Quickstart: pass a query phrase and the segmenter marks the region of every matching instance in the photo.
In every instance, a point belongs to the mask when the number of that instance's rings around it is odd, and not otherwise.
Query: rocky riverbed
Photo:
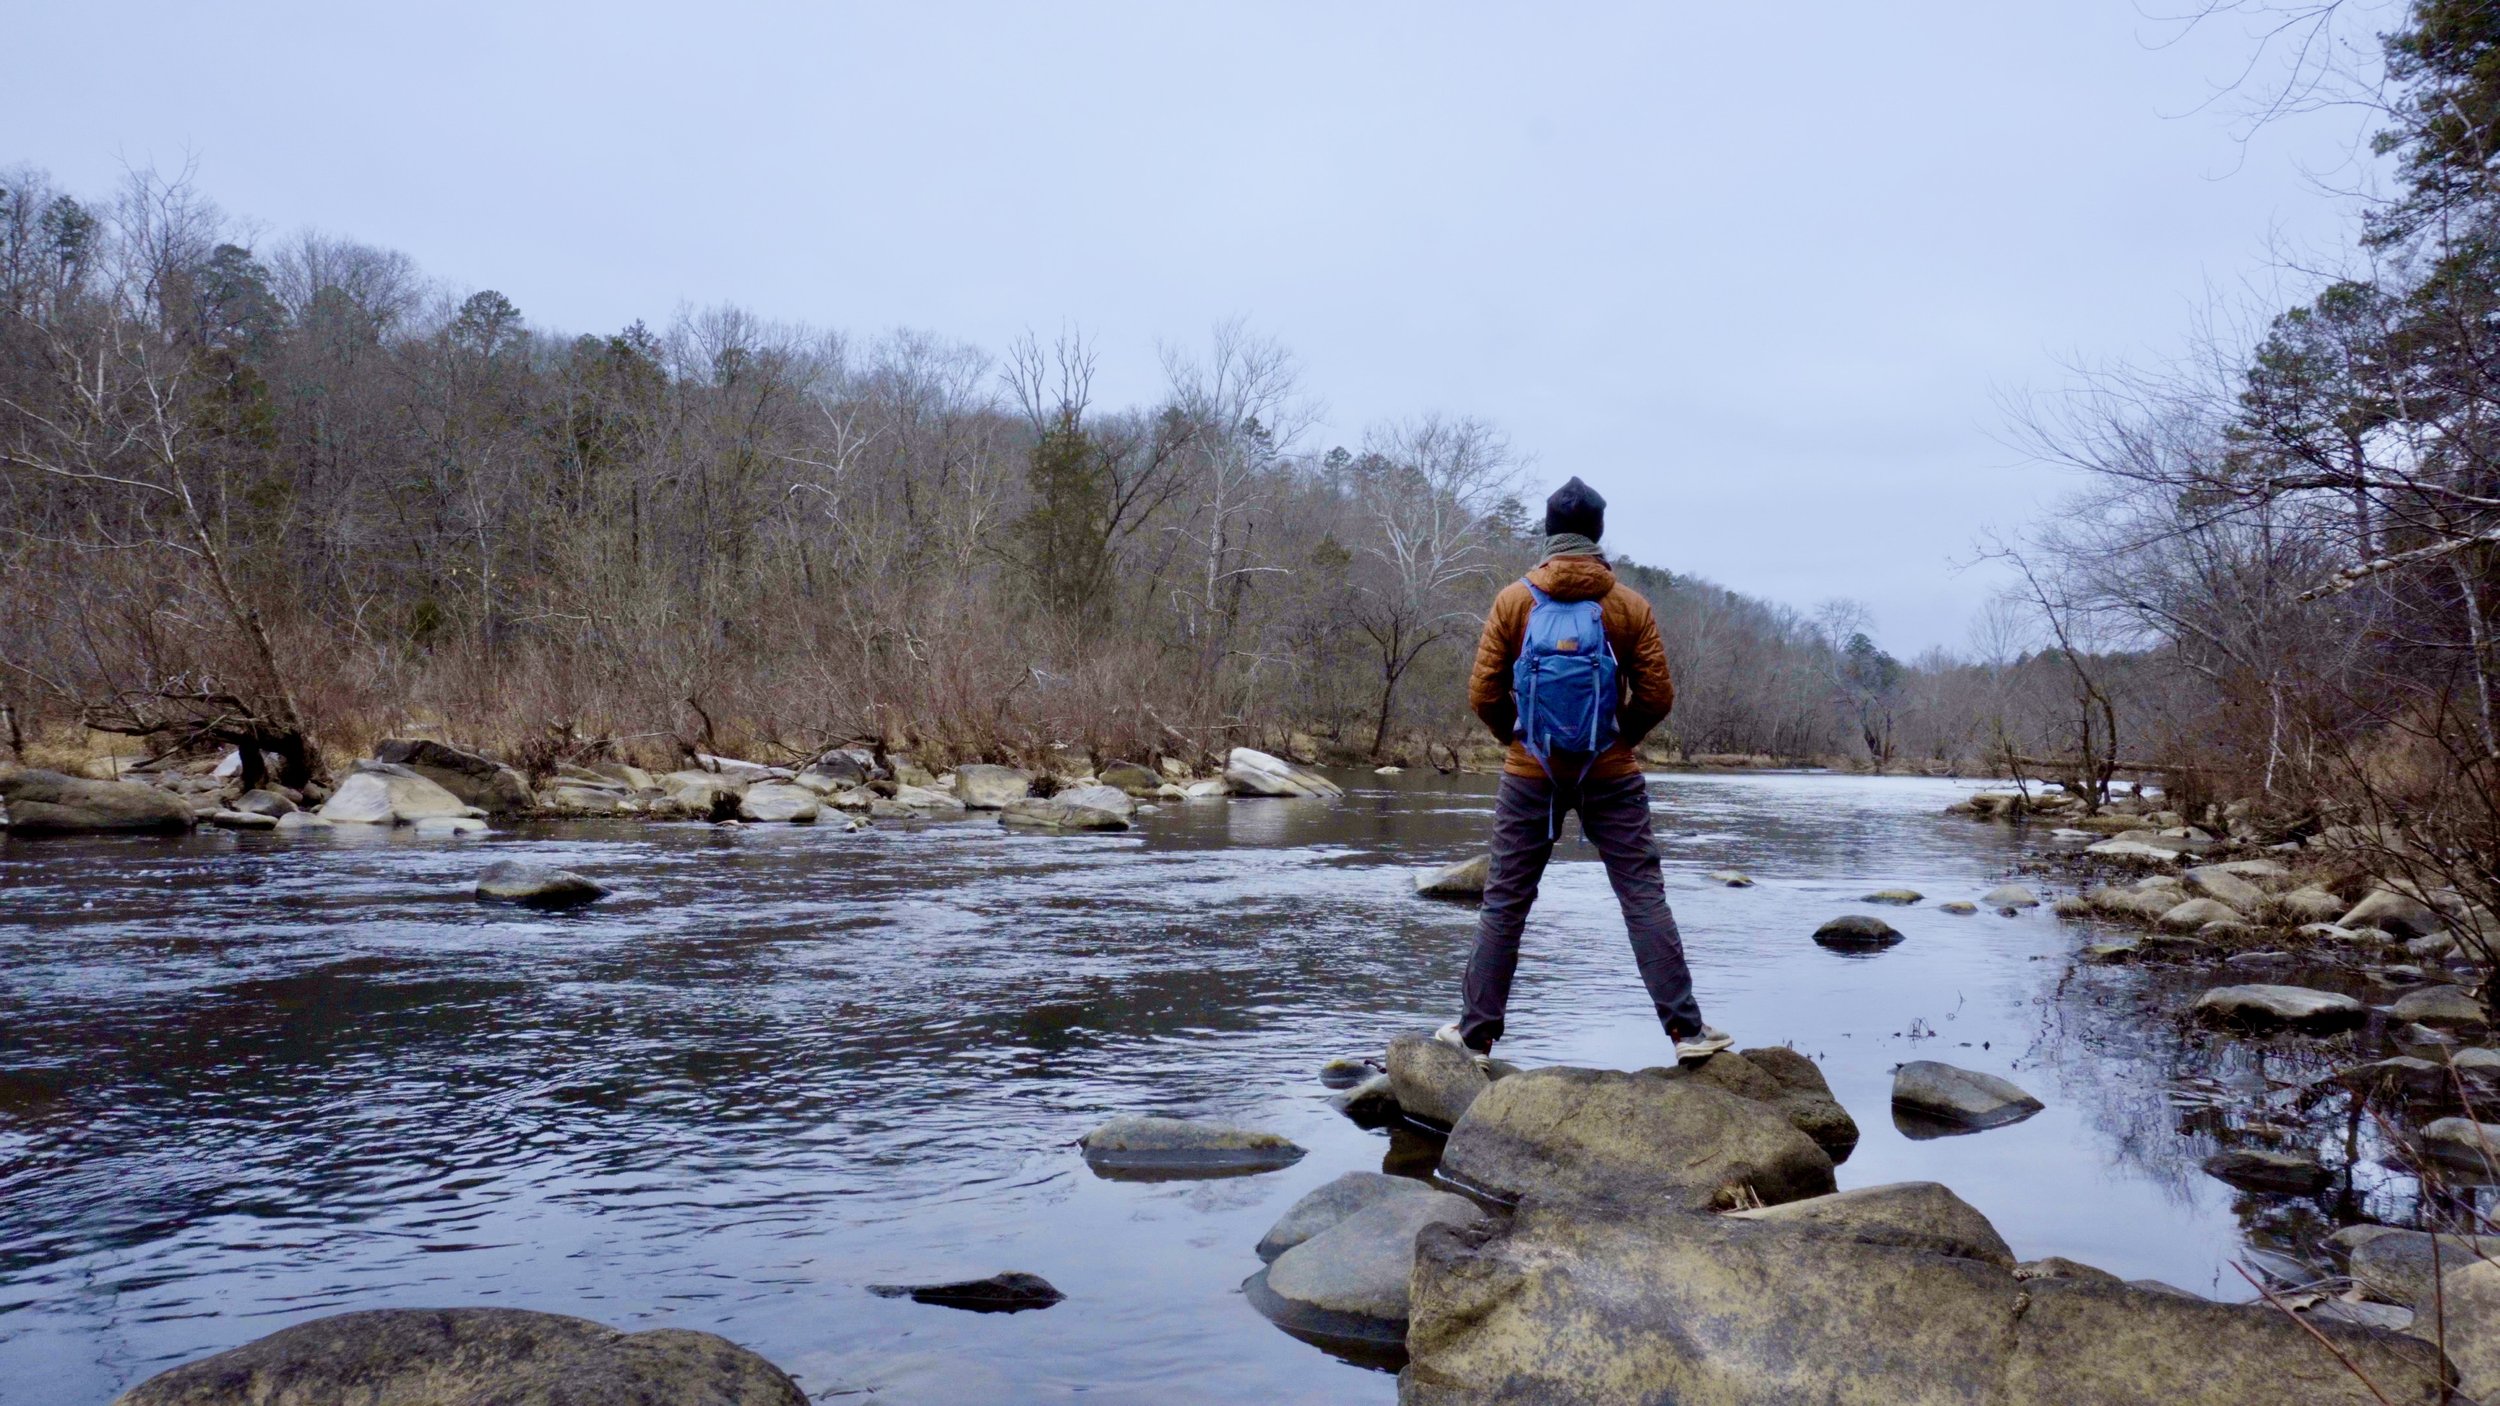
[[[1593,857],[1566,839],[1532,934],[1501,1078],[1369,1099],[1361,1123],[1336,1107],[1393,1064],[1388,1036],[1446,1020],[1472,914],[1415,882],[1479,849],[1489,787],[1479,780],[1339,775],[1343,798],[1155,804],[1118,832],[870,815],[868,825],[498,819],[483,834],[369,825],[0,844],[0,1191],[0,1368],[95,1403],[160,1369],[344,1311],[494,1303],[608,1325],[484,1324],[601,1352],[654,1326],[719,1335],[825,1397],[1154,1400],[1201,1393],[1384,1402],[1399,1391],[1375,1345],[1315,1347],[1265,1318],[1299,1202],[1357,1172],[1394,1183],[1400,1205],[1354,1207],[1476,1294],[1558,1254],[1677,1254],[1687,1229],[1536,1209],[1540,1194],[1603,1192],[1604,1149],[1547,1150],[1466,1130],[1487,1092],[1563,1085],[1646,1109],[1661,1055]],[[2454,1208],[2458,1187],[2419,1177],[2405,1127],[2330,1076],[2379,1055],[2380,1012],[2354,1032],[2256,1035],[2183,1018],[2216,973],[2170,961],[2079,962],[2082,949],[2135,931],[2098,916],[2062,919],[1999,888],[2042,853],[2038,837],[1938,815],[1968,787],[1776,774],[1656,783],[1671,889],[1711,1014],[1743,1047],[1699,1096],[1792,1151],[1779,1177],[1732,1179],[1676,1214],[1706,1218],[1719,1260],[1804,1242],[1722,1213],[1797,1204],[1844,1259],[1905,1202],[1962,1234],[1973,1324],[2051,1291],[2075,1314],[2105,1303],[2094,1269],[2254,1314],[2240,1262],[2305,1311],[2390,1323],[2422,1281],[2399,1238],[2363,1256],[2357,1239]],[[1120,1118],[1227,1124],[1255,1163],[1216,1179],[1094,1156],[1080,1139]],[[1414,1365],[1434,1391],[1459,1392],[1496,1347],[1450,1333],[1430,1289],[1409,1305],[1432,1330]],[[607,893],[554,909],[480,891],[495,861],[576,875]],[[1283,1289],[1363,1298],[1366,1260],[1303,1257]],[[1818,947],[1815,929],[1844,913],[1886,923],[1901,941],[1869,950]],[[2300,1279],[2359,1263],[2384,1287],[2346,1296]],[[2083,887],[2059,871],[2016,878],[2051,902]],[[1864,1196],[1823,1212],[1815,1197],[1911,1183],[1948,1189]],[[1986,1374],[2069,1360],[2016,1354],[1951,1369]],[[1470,1212],[1414,1179],[1441,1170]],[[468,1327],[389,1324],[381,1341]]]

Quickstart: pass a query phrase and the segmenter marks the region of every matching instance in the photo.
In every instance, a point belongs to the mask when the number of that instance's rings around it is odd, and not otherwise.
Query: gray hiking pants
[[[1558,788],[1553,780],[1503,775],[1496,803],[1490,867],[1474,951],[1466,975],[1461,1037],[1470,1048],[1485,1052],[1501,1035],[1526,920],[1554,847],[1556,823],[1562,813],[1577,813],[1583,833],[1602,858],[1622,912],[1640,975],[1669,1037],[1682,1038],[1703,1028],[1676,923],[1665,898],[1645,779],[1638,775]]]

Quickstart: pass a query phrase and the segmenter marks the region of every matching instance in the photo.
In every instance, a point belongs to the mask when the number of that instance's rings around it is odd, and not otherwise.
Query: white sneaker
[[[1472,1050],[1464,1044],[1457,1022],[1451,1022],[1436,1030],[1435,1038],[1468,1054],[1482,1071],[1490,1072],[1492,1059],[1489,1053],[1482,1053]]]
[[[1733,1047],[1733,1037],[1715,1028],[1705,1025],[1700,1032],[1677,1041],[1675,1047],[1676,1057],[1679,1063],[1697,1062]]]

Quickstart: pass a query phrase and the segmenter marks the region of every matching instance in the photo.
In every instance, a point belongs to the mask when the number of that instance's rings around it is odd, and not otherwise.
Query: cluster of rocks
[[[1948,813],[2008,824],[2044,823],[2071,839],[2169,832],[2175,834],[2191,830],[2210,844],[2215,832],[2246,843],[2259,843],[2268,838],[2252,803],[2244,801],[2208,808],[2196,825],[2186,815],[2141,792],[2117,796],[2095,808],[2081,795],[2053,782],[2036,790],[1976,793],[1946,808]]]
[[[878,819],[944,819],[985,812],[1010,826],[1064,832],[1126,830],[1145,804],[1242,796],[1329,798],[1342,794],[1334,782],[1263,752],[1236,747],[1220,777],[1192,778],[1184,765],[1166,758],[1159,770],[1124,761],[1090,773],[1044,773],[977,763],[934,774],[907,758],[884,759],[861,748],[834,749],[794,769],[699,753],[693,767],[657,774],[624,762],[561,763],[536,788],[522,771],[488,756],[429,739],[392,739],[350,768],[334,787],[241,789],[232,763],[187,762],[123,779],[90,779],[30,768],[0,775],[0,826],[20,834],[184,830],[204,822],[238,830],[298,830],[340,826],[411,826],[424,833],[461,834],[485,830],[489,817],[632,818],[811,824],[832,819],[854,830]]]
[[[2434,1342],[2325,1312],[2297,1321],[2264,1304],[2226,1304],[2056,1258],[2021,1262],[1983,1215],[1935,1182],[1837,1190],[1834,1171],[1858,1135],[1811,1060],[1783,1047],[1723,1053],[1695,1065],[1631,1072],[1563,1067],[1516,1070],[1419,1034],[1398,1037],[1380,1058],[1332,1061],[1322,1079],[1337,1086],[1377,1069],[1338,1097],[1340,1107],[1390,1115],[1446,1136],[1431,1178],[1352,1171],[1302,1197],[1262,1236],[1245,1296],[1286,1330],[1354,1356],[1367,1349],[1403,1363],[1401,1401],[1429,1403],[1968,1399],[2018,1403],[2134,1403],[2237,1399],[2293,1402],[2440,1401],[2444,1363]],[[1921,1061],[1897,1071],[1895,1105],[1974,1127],[2000,1126],[2038,1108],[2038,1100],[1996,1077]],[[2337,1354],[2372,1377],[2365,1387]]]

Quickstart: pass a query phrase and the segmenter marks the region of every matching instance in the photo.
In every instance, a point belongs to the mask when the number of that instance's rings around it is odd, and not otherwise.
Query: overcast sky
[[[1019,330],[1075,323],[1100,340],[1113,399],[1154,394],[1157,340],[1193,344],[1234,314],[1296,349],[1329,415],[1310,443],[1355,442],[1367,421],[1437,408],[1492,419],[1535,459],[1535,496],[1576,472],[1610,497],[1610,547],[1806,609],[1833,595],[1865,600],[1895,653],[1961,643],[1991,579],[1957,569],[1979,534],[2047,511],[2064,487],[2004,446],[1998,392],[2059,385],[2062,363],[2172,350],[2209,294],[2263,281],[2276,243],[2332,246],[2347,214],[2303,172],[2349,164],[2354,119],[2329,114],[2271,126],[2246,145],[2205,101],[2247,56],[2239,29],[2177,33],[2124,0],[1668,5],[1393,4],[157,5],[1,0],[0,162],[33,161],[77,192],[102,192],[127,165],[196,163],[205,191],[275,234],[307,225],[403,249],[452,284],[501,289],[540,327],[598,332],[712,301],[864,333],[912,325],[998,348]]]

